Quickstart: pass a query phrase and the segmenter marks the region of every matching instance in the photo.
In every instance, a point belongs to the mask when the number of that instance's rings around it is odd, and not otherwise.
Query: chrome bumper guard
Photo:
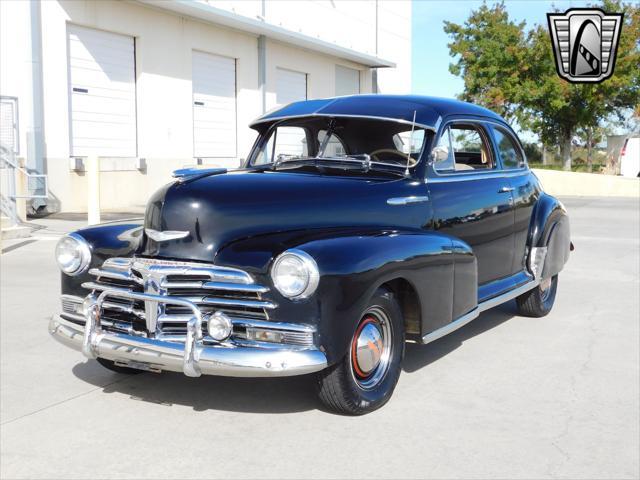
[[[84,327],[54,314],[49,325],[49,333],[61,343],[82,352],[88,358],[102,358],[113,361],[120,365],[150,371],[167,371],[182,372],[189,377],[197,377],[201,374],[240,377],[268,377],[300,375],[319,371],[327,367],[326,356],[317,349],[275,345],[264,348],[253,346],[240,346],[227,344],[203,345],[202,314],[195,304],[185,299],[125,291],[105,290],[87,312],[86,323]],[[107,297],[115,297],[177,305],[191,309],[193,316],[187,324],[187,333],[184,344],[112,332],[103,331],[100,326],[100,317],[102,305]]]

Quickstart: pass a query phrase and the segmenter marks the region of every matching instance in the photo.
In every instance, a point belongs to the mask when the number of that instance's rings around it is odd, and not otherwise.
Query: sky
[[[443,1],[438,0],[413,0],[412,27],[412,92],[416,94],[444,97],[454,97],[463,91],[464,85],[462,78],[452,75],[448,69],[451,60],[447,46],[450,40],[443,30],[443,24],[445,20],[460,24],[464,23],[472,11],[482,5],[482,1],[468,0]],[[524,20],[529,28],[535,24],[546,24],[546,13],[551,12],[556,8],[563,11],[573,7],[583,7],[588,3],[583,1],[511,0],[506,0],[505,4],[510,17],[518,22]],[[494,1],[488,1],[489,6]]]

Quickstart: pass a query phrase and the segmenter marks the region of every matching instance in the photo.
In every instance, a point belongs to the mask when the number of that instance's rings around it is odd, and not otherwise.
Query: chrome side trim
[[[539,284],[539,280],[536,279],[502,294],[480,303],[474,309],[448,324],[427,334],[422,337],[422,343],[426,344],[434,341],[462,327],[477,317],[483,312],[508,301],[534,288]]]
[[[432,342],[460,328],[479,316],[480,312],[478,306],[476,308],[452,322],[422,337],[422,343],[425,344]]]
[[[497,296],[480,303],[478,306],[481,312],[485,311],[508,301],[538,286],[539,280],[535,279],[522,285]]]
[[[407,205],[411,204],[429,202],[429,196],[408,196],[406,197],[394,197],[387,200],[388,205],[396,206]]]

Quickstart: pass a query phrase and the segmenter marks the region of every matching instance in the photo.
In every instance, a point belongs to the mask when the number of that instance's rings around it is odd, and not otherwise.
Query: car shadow
[[[217,410],[222,411],[277,414],[301,412],[312,410],[325,410],[316,397],[315,375],[273,378],[238,378],[207,376],[189,378],[179,373],[165,372],[161,374],[143,373],[136,375],[127,375],[109,372],[93,360],[74,365],[73,372],[77,378],[101,388],[106,394],[116,393],[129,396],[133,400],[168,406],[179,405],[191,408],[195,411]],[[483,314],[466,326],[428,345],[407,344],[403,368],[405,372],[412,373],[436,361],[460,346],[468,339],[494,328],[516,315],[515,306],[508,303]]]
[[[93,360],[74,365],[73,371],[74,375],[84,381],[102,388],[105,393],[117,393],[129,396],[133,400],[168,406],[180,405],[189,407],[196,411],[215,410],[254,413],[292,413],[318,409],[320,405],[315,394],[315,376],[311,375],[271,378],[241,378],[206,376],[191,378],[180,373],[164,372],[160,374],[150,373],[142,373],[135,375],[111,373],[105,381],[105,369]]]
[[[516,316],[517,313],[515,301],[510,301],[483,313],[478,317],[463,327],[427,345],[408,343],[406,344],[405,355],[403,363],[403,370],[408,373],[411,373],[421,369],[438,360],[459,347],[467,340],[494,328]]]

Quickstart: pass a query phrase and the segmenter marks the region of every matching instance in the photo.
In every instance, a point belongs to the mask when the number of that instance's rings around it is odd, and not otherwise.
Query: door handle
[[[513,191],[514,189],[513,187],[509,187],[503,186],[498,191],[498,193],[508,193]]]

